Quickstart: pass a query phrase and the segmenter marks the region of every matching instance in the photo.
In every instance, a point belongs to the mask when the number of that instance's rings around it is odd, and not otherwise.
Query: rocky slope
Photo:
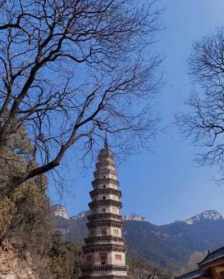
[[[12,247],[12,246],[5,245],[5,246],[0,247],[0,279],[40,279],[38,275],[35,272],[31,259],[27,254],[27,258],[21,258],[17,253]]]

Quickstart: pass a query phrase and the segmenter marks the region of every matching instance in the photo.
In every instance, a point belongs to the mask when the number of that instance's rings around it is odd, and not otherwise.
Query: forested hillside
[[[124,234],[128,250],[130,256],[136,257],[150,263],[151,265],[159,267],[163,269],[177,272],[186,268],[190,269],[194,267],[196,263],[202,259],[206,255],[208,250],[212,251],[224,245],[223,235],[224,225],[224,219],[217,211],[206,211],[185,221],[179,221],[166,225],[158,226],[146,221],[124,221]],[[57,229],[63,234],[66,239],[74,243],[82,243],[83,239],[87,235],[86,222],[86,217],[66,219],[60,217],[56,217],[55,220]]]

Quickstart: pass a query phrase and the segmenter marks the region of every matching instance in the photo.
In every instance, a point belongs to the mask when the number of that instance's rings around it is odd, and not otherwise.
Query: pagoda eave
[[[82,271],[86,272],[97,271],[107,271],[112,269],[116,271],[128,271],[128,267],[127,266],[123,266],[109,265],[98,265],[94,266],[90,265],[85,265],[81,267]]]
[[[92,278],[97,279],[128,279],[128,277],[126,276],[118,276],[110,275],[94,276],[94,277],[90,275],[91,276],[81,276],[80,279],[94,279]]]
[[[98,241],[110,241],[123,242],[124,240],[124,239],[120,237],[108,236],[99,236],[95,237],[89,237],[85,238],[85,243],[94,243]]]
[[[87,217],[89,221],[96,221],[98,220],[103,221],[101,220],[115,219],[116,221],[119,220],[117,221],[122,221],[122,216],[117,214],[109,213],[99,213],[95,214],[89,214]]]
[[[100,227],[111,226],[119,228],[122,228],[123,225],[122,222],[118,221],[108,220],[98,220],[94,222],[91,222],[93,221],[87,223],[87,227],[90,228]]]
[[[100,171],[100,173],[97,169],[94,173],[94,176],[97,177],[99,175],[111,175],[111,174],[115,176],[116,176],[116,172],[115,169],[109,169],[111,170],[105,169],[103,170]]]
[[[100,194],[112,194],[118,196],[120,199],[121,195],[121,191],[115,189],[109,188],[95,188],[94,190],[90,192],[90,195],[92,198]]]
[[[90,209],[92,209],[96,208],[100,206],[115,206],[119,208],[122,208],[122,203],[119,201],[114,200],[110,199],[106,199],[104,200],[95,200],[91,202],[88,204]]]
[[[87,247],[87,245],[83,247],[83,252],[86,253],[94,252],[109,251],[113,251],[111,250],[118,252],[125,252],[126,250],[124,246],[124,245],[107,244],[91,244],[93,245],[88,245]]]
[[[119,184],[118,180],[117,180],[110,178],[98,178],[92,181],[92,185],[94,188],[100,184],[109,184],[107,183],[111,184],[114,184],[115,186],[119,186]]]

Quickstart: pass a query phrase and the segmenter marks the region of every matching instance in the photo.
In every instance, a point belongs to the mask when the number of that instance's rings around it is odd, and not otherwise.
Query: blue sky
[[[166,82],[158,97],[157,104],[157,109],[162,119],[164,130],[152,144],[151,150],[147,150],[128,158],[118,166],[119,179],[123,193],[123,213],[128,214],[134,213],[144,215],[151,223],[162,224],[186,218],[207,209],[215,209],[224,214],[224,186],[219,185],[214,181],[217,176],[216,170],[206,167],[198,167],[193,160],[196,150],[189,141],[185,140],[173,123],[175,114],[186,109],[184,104],[193,89],[187,74],[187,60],[191,52],[193,42],[211,33],[224,24],[224,0],[162,0],[165,10],[162,17],[162,23],[165,28],[160,34],[159,42],[157,46],[158,50],[165,58],[162,67]],[[61,174],[63,178],[63,184],[64,188],[63,195],[59,195],[52,184],[50,188],[50,195],[53,201],[64,204],[72,215],[87,209],[89,199],[88,192],[91,188],[92,168],[85,168],[75,160],[71,151],[65,160]]]

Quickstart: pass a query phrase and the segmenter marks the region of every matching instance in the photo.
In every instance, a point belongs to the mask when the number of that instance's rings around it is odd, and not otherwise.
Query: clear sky
[[[224,0],[162,0],[165,10],[161,20],[165,29],[160,34],[160,39],[157,48],[165,58],[162,67],[166,82],[158,98],[157,104],[159,113],[162,119],[163,132],[153,144],[151,151],[143,151],[139,154],[128,158],[118,166],[119,179],[123,193],[123,213],[128,214],[135,213],[145,216],[151,223],[162,224],[183,219],[208,209],[215,209],[224,215],[224,186],[219,185],[214,181],[217,176],[216,171],[206,167],[197,167],[193,160],[196,149],[182,137],[173,123],[175,114],[185,109],[184,103],[193,90],[187,74],[187,60],[191,52],[193,42],[211,33],[224,24]],[[56,193],[54,186],[50,186],[50,196],[56,202],[64,204],[72,215],[87,209],[89,198],[88,192],[91,188],[92,168],[84,169],[77,163],[71,151],[66,159],[61,173],[63,182],[64,192],[62,196]]]

